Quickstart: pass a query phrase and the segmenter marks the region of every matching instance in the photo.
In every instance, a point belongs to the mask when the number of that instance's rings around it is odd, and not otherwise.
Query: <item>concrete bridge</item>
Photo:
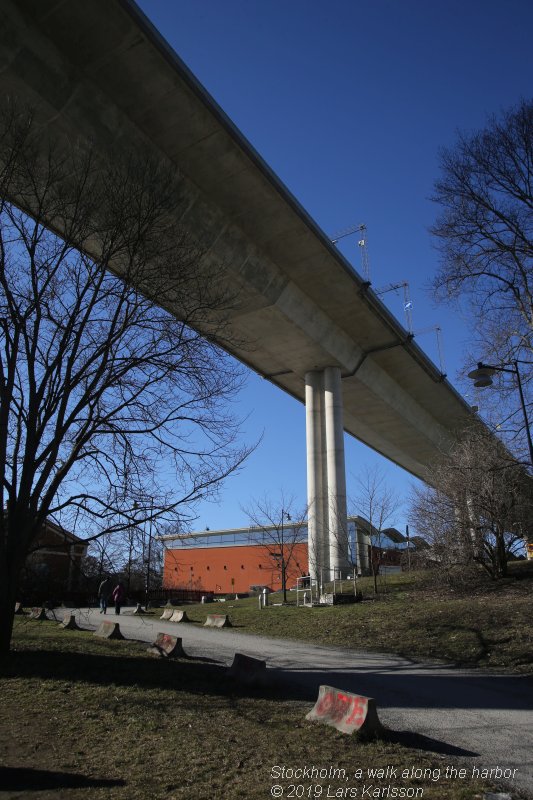
[[[182,198],[179,222],[200,242],[209,264],[226,263],[240,299],[231,319],[236,341],[253,342],[253,347],[234,348],[233,355],[306,405],[310,560],[314,572],[327,575],[343,565],[342,543],[346,529],[346,500],[343,430],[418,477],[425,478],[427,466],[473,416],[469,407],[269,168],[131,0],[0,0],[0,84],[3,94],[14,93],[36,109],[39,120],[54,134],[90,138],[96,149],[119,143],[142,142],[180,168]]]

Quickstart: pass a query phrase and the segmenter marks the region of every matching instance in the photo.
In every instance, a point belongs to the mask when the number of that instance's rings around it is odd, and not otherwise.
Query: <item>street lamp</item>
[[[135,516],[138,509],[138,505],[136,501],[133,502],[133,521],[130,521],[128,528],[128,556],[127,579],[127,594],[130,595],[131,589],[131,573],[133,550],[133,546],[136,524]]]
[[[148,548],[147,565],[145,589],[145,608],[148,609],[149,605],[150,576],[151,560],[152,533],[153,513],[154,503],[154,499],[150,497],[150,515],[148,537]]]
[[[154,499],[150,497],[150,512],[148,538],[148,548],[147,559],[145,553],[146,529],[146,518],[143,523],[142,550],[142,558],[143,566],[146,565],[145,588],[145,608],[147,609],[149,605],[150,575],[151,557],[152,533],[153,512],[154,504]],[[141,508],[140,504],[136,501],[134,501],[133,505],[134,513]],[[130,549],[130,559],[129,570],[131,570],[131,546]]]
[[[473,380],[475,387],[484,388],[493,385],[493,375],[495,371],[510,373],[516,375],[517,382],[520,400],[524,421],[530,456],[530,462],[533,466],[533,445],[527,412],[518,364],[532,364],[529,362],[518,360],[514,360],[508,364],[502,365],[486,365],[479,361],[476,369],[468,373],[468,377]]]
[[[282,579],[283,601],[285,603],[287,602],[286,591],[286,565],[284,553],[284,519],[287,519],[287,521],[291,521],[291,517],[290,514],[282,509],[281,512],[281,565]]]

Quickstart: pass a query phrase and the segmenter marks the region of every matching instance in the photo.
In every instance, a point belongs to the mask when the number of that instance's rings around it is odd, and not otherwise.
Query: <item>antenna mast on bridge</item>
[[[361,252],[362,272],[365,281],[370,281],[369,265],[367,243],[367,229],[365,224],[361,224],[357,225],[353,225],[338,232],[333,236],[331,238],[332,243],[335,244],[341,239],[354,234],[359,232],[360,236],[358,244]]]
[[[444,376],[446,373],[443,352],[441,333],[442,333],[441,327],[439,325],[436,325],[428,327],[415,331],[414,334],[416,336],[426,333],[434,331],[436,335],[437,346],[441,372]]]
[[[408,332],[413,334],[412,309],[412,302],[410,298],[409,285],[407,281],[404,281],[387,285],[375,290],[375,293],[380,296],[394,290],[397,294],[398,289],[403,288],[404,299],[403,303],[404,311],[406,318]]]

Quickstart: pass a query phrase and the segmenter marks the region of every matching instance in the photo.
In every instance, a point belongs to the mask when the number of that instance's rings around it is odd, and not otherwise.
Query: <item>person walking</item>
[[[99,585],[98,594],[100,609],[100,613],[106,614],[109,596],[112,590],[112,583],[111,578],[108,574]]]
[[[122,582],[119,582],[113,591],[112,596],[115,606],[115,614],[119,615],[121,610],[121,606],[125,598],[125,588]]]

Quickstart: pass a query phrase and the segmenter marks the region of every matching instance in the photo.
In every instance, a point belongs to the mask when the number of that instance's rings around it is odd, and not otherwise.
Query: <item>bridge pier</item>
[[[312,577],[317,579],[319,584],[337,577],[346,564],[348,551],[346,487],[345,470],[342,393],[340,367],[328,367],[323,370],[314,370],[306,373],[306,412],[309,569]]]

